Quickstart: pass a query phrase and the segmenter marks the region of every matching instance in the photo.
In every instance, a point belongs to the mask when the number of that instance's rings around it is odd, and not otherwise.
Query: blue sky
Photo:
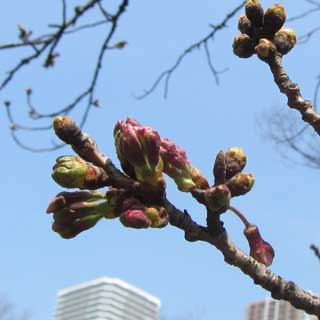
[[[288,163],[279,156],[273,145],[262,139],[256,120],[263,112],[280,108],[293,112],[287,108],[285,98],[278,92],[267,66],[254,57],[250,59],[239,59],[233,56],[231,46],[233,37],[237,32],[237,19],[233,19],[226,30],[218,34],[211,47],[215,66],[219,69],[230,68],[220,77],[220,86],[216,85],[206,63],[204,50],[197,50],[186,58],[171,80],[169,96],[165,101],[161,87],[145,100],[136,100],[133,96],[148,88],[158,74],[173,63],[182,50],[208,33],[210,23],[218,23],[240,1],[216,2],[207,0],[192,2],[164,0],[160,2],[142,0],[130,4],[127,14],[123,17],[114,41],[126,40],[129,44],[124,50],[107,53],[97,92],[103,108],[93,110],[85,129],[93,135],[102,151],[116,161],[112,133],[115,122],[128,116],[136,117],[142,124],[153,126],[163,137],[168,137],[185,148],[190,160],[210,179],[216,151],[234,146],[242,146],[248,157],[247,169],[257,178],[254,188],[247,196],[235,199],[233,204],[243,211],[251,221],[259,226],[264,238],[273,244],[276,254],[272,270],[287,279],[296,281],[303,288],[319,292],[319,263],[308,248],[311,242],[319,244],[318,171]],[[162,300],[164,313],[168,319],[179,319],[193,312],[203,314],[202,319],[244,319],[246,305],[252,301],[262,299],[269,295],[234,267],[224,264],[221,253],[204,243],[187,243],[180,231],[170,227],[160,230],[125,230],[118,221],[103,221],[95,228],[71,240],[64,240],[51,231],[51,217],[44,213],[50,199],[62,189],[49,178],[56,157],[73,152],[67,147],[54,153],[34,154],[21,150],[11,140],[4,111],[0,118],[0,134],[2,138],[1,169],[1,201],[0,248],[1,254],[0,293],[6,296],[21,310],[30,310],[34,320],[51,320],[57,290],[101,276],[118,277],[155,295]],[[92,34],[86,31],[62,43],[56,68],[48,71],[41,68],[42,60],[26,68],[0,95],[0,100],[11,99],[18,120],[25,119],[24,89],[30,86],[34,89],[34,101],[40,110],[53,110],[69,102],[90,80],[93,61],[104,29],[98,29]],[[44,30],[48,21],[55,22],[59,14],[59,1],[41,2],[34,0],[24,2],[14,0],[3,2],[0,14],[1,43],[11,41],[17,34],[16,24],[20,23],[33,30]],[[319,72],[318,63],[319,51],[317,37],[308,44],[296,47],[284,62],[292,79],[299,82],[304,96],[311,99],[316,77]],[[205,211],[187,194],[179,193],[169,181],[168,197],[177,207],[188,210],[195,220],[205,223]],[[243,250],[248,251],[248,246],[242,234],[243,226],[229,211],[223,218],[230,236]],[[15,52],[1,51],[0,56],[0,69],[2,76],[17,59]],[[304,1],[283,1],[290,17],[307,8]],[[300,35],[316,24],[316,17],[310,17],[307,21],[292,24]],[[36,136],[23,138],[41,146],[52,139],[52,135],[43,132]],[[265,6],[272,5],[272,1],[262,1]]]

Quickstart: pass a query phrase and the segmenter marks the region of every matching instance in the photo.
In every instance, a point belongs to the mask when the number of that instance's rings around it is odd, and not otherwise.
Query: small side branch
[[[227,23],[244,7],[246,1],[242,1],[239,5],[226,15],[224,19],[220,23],[215,25],[211,25],[212,29],[209,34],[208,34],[200,40],[194,43],[184,50],[178,57],[175,63],[169,68],[161,73],[150,88],[146,90],[143,94],[136,96],[137,99],[143,99],[145,98],[155,91],[162,81],[164,81],[164,98],[167,98],[168,94],[170,81],[173,74],[178,68],[186,56],[192,52],[196,49],[200,49],[203,47],[205,51],[206,57],[207,62],[210,70],[214,77],[217,84],[219,83],[219,75],[226,70],[219,71],[214,68],[208,43],[210,40],[214,40],[214,38],[217,32],[227,27]]]
[[[320,251],[318,247],[316,245],[312,244],[311,246],[310,244],[310,249],[314,252],[315,256],[320,260]]]
[[[67,2],[62,0],[62,18],[61,24],[50,26],[56,28],[56,32],[45,34],[37,38],[31,39],[31,32],[27,32],[24,28],[20,26],[20,36],[21,42],[2,45],[0,49],[15,49],[21,47],[31,47],[33,50],[32,54],[22,59],[15,67],[10,70],[5,78],[0,85],[0,90],[2,90],[12,81],[14,77],[24,66],[46,54],[44,63],[44,67],[53,67],[56,59],[59,55],[56,50],[64,36],[78,32],[84,29],[94,28],[107,23],[111,25],[107,31],[105,38],[101,45],[93,71],[91,80],[87,87],[76,96],[72,101],[61,108],[52,112],[45,113],[38,111],[31,99],[32,97],[32,90],[27,88],[26,100],[30,118],[34,120],[51,119],[57,116],[70,114],[80,104],[85,103],[84,109],[80,123],[81,127],[84,126],[91,108],[99,106],[99,100],[95,97],[95,93],[106,52],[105,51],[116,48],[110,44],[116,31],[120,18],[129,4],[129,0],[122,0],[119,5],[117,11],[113,14],[109,14],[106,9],[102,6],[101,0],[89,0],[85,5],[76,7],[71,18],[67,19]],[[30,147],[22,142],[19,137],[21,132],[28,131],[50,130],[52,125],[32,126],[26,126],[18,123],[14,120],[11,104],[6,102],[7,115],[10,125],[12,136],[17,145],[24,149],[34,152],[41,152],[55,150],[64,145],[52,143],[52,147],[38,148]],[[84,24],[76,26],[81,18],[91,9],[96,7],[103,16],[103,20],[92,23]]]

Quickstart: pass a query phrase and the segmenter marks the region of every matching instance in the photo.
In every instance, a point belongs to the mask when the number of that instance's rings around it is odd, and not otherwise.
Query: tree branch
[[[71,18],[67,20],[67,9],[66,2],[62,0],[62,24],[53,26],[57,28],[56,32],[40,36],[34,39],[30,39],[30,31],[29,33],[23,29],[23,34],[28,36],[21,37],[22,42],[2,45],[0,49],[13,49],[26,46],[34,48],[33,53],[20,61],[14,68],[10,70],[7,76],[0,85],[0,90],[2,90],[11,82],[18,71],[23,67],[39,57],[47,51],[44,67],[53,67],[58,56],[56,50],[60,42],[65,35],[77,32],[84,29],[93,28],[106,23],[110,23],[110,28],[107,32],[98,54],[91,81],[86,89],[79,93],[74,100],[62,108],[53,112],[45,113],[39,112],[33,105],[31,99],[31,90],[27,88],[27,105],[29,109],[29,115],[33,120],[46,119],[51,119],[56,116],[69,114],[81,103],[85,101],[85,106],[80,123],[81,127],[84,126],[90,111],[93,106],[99,106],[99,102],[95,97],[95,92],[106,51],[115,47],[110,44],[118,25],[119,20],[129,4],[129,0],[122,0],[115,14],[111,15],[102,7],[101,0],[90,0],[83,6],[75,8],[75,13]],[[52,143],[52,147],[40,148],[31,147],[23,143],[19,138],[18,131],[31,131],[48,130],[52,128],[52,125],[42,126],[27,126],[16,123],[10,108],[10,103],[6,109],[13,139],[19,146],[27,150],[35,152],[41,152],[55,150],[64,145]],[[92,9],[97,5],[105,20],[82,25],[75,27],[81,17],[85,15],[90,9]]]
[[[135,97],[138,99],[143,99],[145,98],[155,91],[162,81],[164,81],[164,98],[167,98],[168,94],[170,81],[173,74],[178,68],[185,57],[196,49],[200,49],[203,45],[205,51],[207,63],[214,77],[217,84],[219,83],[219,74],[226,70],[218,71],[213,67],[213,65],[210,53],[210,49],[208,45],[209,40],[213,40],[217,32],[226,27],[229,20],[233,18],[245,5],[245,0],[238,5],[238,6],[228,13],[220,23],[215,25],[211,25],[212,31],[200,40],[194,43],[184,50],[178,57],[174,64],[169,68],[161,73],[157,78],[151,87],[142,94]]]
[[[160,199],[156,197],[152,200],[156,201],[168,211],[170,224],[184,231],[185,239],[190,242],[199,241],[207,242],[215,247],[223,254],[225,262],[238,268],[252,279],[254,283],[259,285],[271,293],[273,298],[289,301],[295,307],[303,310],[310,314],[316,315],[320,315],[320,298],[305,291],[300,289],[294,282],[285,280],[273,273],[263,265],[237,248],[228,235],[224,228],[220,228],[219,232],[211,232],[210,228],[199,225],[193,220],[186,210],[183,212],[177,208],[163,195]],[[98,149],[93,139],[87,134],[82,133],[81,129],[71,118],[61,117],[55,119],[54,127],[58,137],[66,143],[71,145],[75,152],[85,160],[91,162],[95,165],[104,169],[108,177],[106,184],[114,187],[128,190],[135,195],[147,200],[152,196],[149,189],[144,187],[142,183],[134,180],[117,169],[109,158],[103,155]],[[202,204],[201,192],[192,194]]]

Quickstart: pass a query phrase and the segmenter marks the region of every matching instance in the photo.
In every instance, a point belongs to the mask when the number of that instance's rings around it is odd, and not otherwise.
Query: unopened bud
[[[227,181],[226,185],[227,185],[231,193],[231,197],[239,196],[243,195],[249,192],[252,188],[254,184],[255,180],[252,174],[250,173],[237,173],[237,174]]]
[[[54,118],[53,125],[54,130],[56,135],[64,142],[72,145],[74,141],[74,137],[78,136],[81,132],[81,131],[80,127],[76,124],[74,120],[69,117],[65,116],[59,116]]]
[[[243,34],[246,34],[250,36],[253,36],[254,32],[254,29],[251,22],[245,14],[244,14],[240,16],[238,23],[238,27],[239,31]]]
[[[205,194],[206,204],[209,209],[214,212],[221,213],[225,212],[229,207],[231,196],[231,195],[230,191],[226,185],[218,185],[208,190],[207,189]]]
[[[167,212],[164,207],[155,206],[153,207],[148,207],[146,210],[146,214],[149,219],[150,219],[152,228],[161,228],[165,227],[168,223],[169,221],[169,217]]]
[[[245,11],[246,15],[251,22],[254,27],[261,27],[263,23],[263,18],[264,12],[261,4],[259,0],[247,0],[246,2]]]
[[[66,239],[70,239],[75,237],[83,231],[87,230],[91,228],[96,225],[98,221],[102,218],[101,215],[89,215],[91,216],[87,216],[80,219],[75,220],[69,224],[62,224],[58,222],[55,221],[52,226],[52,230],[58,233],[62,238]]]
[[[279,52],[283,55],[287,54],[295,45],[297,42],[297,38],[295,33],[293,29],[287,28],[281,28],[275,35],[273,42],[275,45],[278,51]]]
[[[179,190],[184,192],[188,192],[196,188],[197,186],[193,179],[192,167],[187,157],[185,150],[175,144],[170,140],[166,138],[162,138],[160,151],[161,157],[163,161],[163,171],[170,176],[174,180],[177,185]]]
[[[234,54],[241,58],[248,58],[252,56],[255,52],[254,49],[255,44],[252,38],[251,38],[246,34],[242,34],[235,36],[233,43],[233,50]]]
[[[264,15],[264,24],[263,29],[266,33],[273,34],[277,32],[284,24],[286,19],[286,13],[284,7],[280,4],[275,4],[268,8]]]
[[[216,157],[214,164],[213,173],[215,180],[215,185],[220,184],[224,184],[226,179],[226,169],[225,154],[222,150],[220,151],[219,151]]]
[[[115,211],[113,207],[109,205],[103,193],[97,192],[79,191],[77,192],[63,192],[59,194],[52,200],[47,209],[47,213],[53,213],[54,223],[52,227],[53,231],[58,233],[65,238],[72,238],[81,232],[94,226],[101,218],[105,217],[109,219],[119,217],[120,213]]]
[[[272,264],[275,253],[272,247],[269,243],[262,239],[258,227],[254,225],[250,225],[244,230],[244,234],[246,237],[248,241],[250,249],[250,256],[254,258],[254,259],[268,267]]]
[[[229,179],[239,172],[241,172],[245,166],[246,164],[247,159],[245,154],[242,148],[238,147],[231,147],[233,148],[229,148],[225,154],[226,174],[226,179]]]
[[[207,180],[200,171],[196,167],[192,167],[191,171],[192,175],[192,180],[195,184],[197,188],[203,190],[209,188],[209,184]]]
[[[124,226],[137,229],[146,228],[150,227],[151,225],[151,221],[147,216],[144,210],[127,210],[121,214],[120,219],[121,222]]]
[[[160,157],[160,136],[156,131],[149,127],[141,127],[137,121],[129,117],[126,121],[118,121],[115,127],[114,132],[115,144],[118,157],[125,172],[137,180],[162,188],[165,184],[162,175],[162,161]]]
[[[105,182],[107,178],[107,176],[104,170],[91,164],[87,164],[83,159],[77,156],[62,156],[57,159],[54,167],[53,168],[52,178],[62,187],[70,188],[89,189],[94,190],[105,186]]]
[[[272,58],[276,55],[276,52],[277,50],[275,46],[270,40],[263,38],[261,39],[260,39],[258,44],[255,48],[255,50],[258,56],[261,60],[266,60]]]

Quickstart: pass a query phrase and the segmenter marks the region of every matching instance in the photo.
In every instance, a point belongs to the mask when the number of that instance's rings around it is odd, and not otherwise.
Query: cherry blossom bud
[[[121,163],[123,170],[132,177],[140,181],[162,188],[165,184],[162,175],[162,161],[160,157],[160,145],[161,141],[158,133],[150,127],[141,127],[137,121],[129,117],[126,121],[119,121],[116,125],[114,131],[115,144],[118,157]]]
[[[208,183],[201,173],[198,169],[193,167],[187,158],[185,150],[175,144],[170,140],[166,138],[162,138],[160,151],[161,157],[163,161],[163,171],[170,176],[174,180],[177,185],[179,190],[185,192],[191,191],[196,188],[202,189],[206,189],[208,187]]]
[[[241,34],[234,37],[233,46],[233,53],[239,57],[242,58],[249,58],[256,52],[254,51],[255,43],[252,38],[251,38],[246,34]]]
[[[218,185],[214,187],[207,190],[205,194],[206,204],[209,209],[214,212],[221,213],[225,212],[229,207],[231,196],[230,190],[229,190],[227,186],[222,184],[223,185]]]
[[[247,0],[246,2],[245,11],[246,15],[251,22],[254,27],[261,27],[263,23],[263,16],[264,12],[261,4],[259,0]]]
[[[164,207],[155,206],[153,207],[148,207],[146,210],[146,216],[150,219],[152,228],[161,228],[165,227],[168,223],[169,221],[169,217],[167,212]]]
[[[215,185],[220,184],[224,184],[226,179],[226,170],[225,153],[221,150],[220,150],[217,155],[214,164],[213,173],[215,180]]]
[[[143,228],[147,228],[151,226],[151,221],[146,214],[144,210],[130,209],[121,214],[120,219],[121,223],[125,226],[127,227],[139,229]]]
[[[280,4],[275,4],[268,8],[264,15],[264,24],[263,29],[266,33],[273,34],[277,32],[284,24],[286,19],[286,15],[285,8]]]
[[[226,185],[227,185],[231,193],[232,198],[233,197],[243,195],[249,192],[252,188],[254,184],[255,180],[252,174],[250,173],[237,173],[237,174],[227,181]]]
[[[265,266],[269,266],[272,264],[275,253],[271,245],[267,242],[263,240],[260,234],[258,227],[254,225],[250,225],[244,230],[244,234],[246,237],[248,241],[250,249],[250,256],[252,257],[259,262],[265,265]]]
[[[87,230],[91,228],[96,225],[98,221],[102,218],[101,215],[97,214],[98,215],[91,215],[75,220],[72,222],[68,224],[62,224],[58,222],[55,221],[52,226],[52,230],[58,233],[59,233],[62,238],[69,239],[73,238],[83,231]]]
[[[244,14],[240,16],[238,23],[238,28],[241,33],[244,34],[251,36],[253,36],[254,32],[254,29],[251,22],[245,14]]]
[[[65,116],[59,116],[54,118],[53,125],[54,130],[57,136],[64,142],[72,145],[74,141],[74,137],[81,133],[81,131],[80,127],[76,124],[74,120],[69,117]]]
[[[275,35],[273,41],[278,51],[279,52],[283,55],[287,54],[295,45],[297,42],[297,38],[294,30],[293,30],[289,28],[281,28]]]
[[[229,148],[225,154],[226,172],[226,179],[229,179],[239,172],[241,172],[245,166],[246,164],[247,159],[245,154],[242,148],[238,147],[231,147],[233,148]]]
[[[276,54],[277,49],[276,48],[274,44],[270,40],[263,38],[261,39],[260,39],[258,44],[255,48],[255,50],[259,58],[264,61],[274,57]]]
[[[52,200],[47,209],[47,213],[53,213],[54,224],[53,224],[52,229],[60,234],[63,238],[70,238],[74,237],[81,232],[92,227],[103,217],[110,219],[119,217],[120,212],[116,212],[112,206],[110,206],[103,193],[97,192],[79,191],[77,192],[63,192],[59,194]]]
[[[62,156],[57,159],[55,165],[53,169],[52,177],[60,186],[68,188],[90,189],[92,190],[97,189],[104,186],[107,176],[104,170],[91,164],[87,164],[83,159],[78,156]]]

